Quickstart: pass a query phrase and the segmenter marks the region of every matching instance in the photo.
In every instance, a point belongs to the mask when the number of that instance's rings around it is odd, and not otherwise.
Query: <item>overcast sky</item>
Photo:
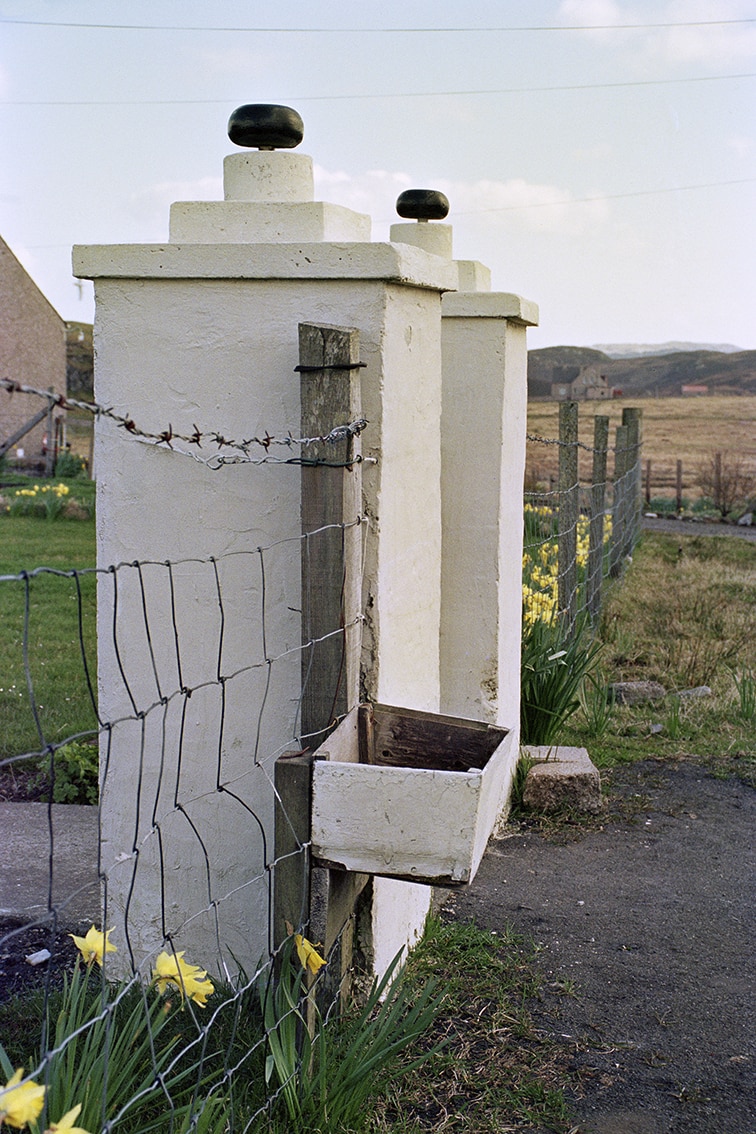
[[[529,333],[530,346],[682,340],[756,347],[756,0],[471,0],[465,5],[444,0],[280,0],[275,4],[240,0],[0,0],[0,234],[64,318],[92,321],[91,284],[77,287],[70,270],[71,244],[158,242],[167,238],[170,201],[221,198],[221,159],[235,148],[225,134],[229,113],[243,102],[282,102],[296,107],[306,121],[303,149],[316,163],[316,195],[372,214],[374,239],[387,239],[397,194],[407,187],[440,188],[450,198],[456,257],[486,261],[496,290],[519,293],[541,305],[541,327]]]

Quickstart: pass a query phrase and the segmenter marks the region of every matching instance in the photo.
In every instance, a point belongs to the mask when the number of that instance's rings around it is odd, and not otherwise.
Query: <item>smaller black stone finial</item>
[[[294,148],[302,141],[304,134],[303,120],[296,110],[282,105],[268,104],[246,104],[236,109],[230,117],[228,124],[228,135],[232,142],[239,146],[264,150],[284,149]]]
[[[403,218],[421,221],[444,219],[448,214],[450,206],[447,197],[439,191],[428,189],[410,189],[401,193],[396,202],[396,210],[399,216]]]

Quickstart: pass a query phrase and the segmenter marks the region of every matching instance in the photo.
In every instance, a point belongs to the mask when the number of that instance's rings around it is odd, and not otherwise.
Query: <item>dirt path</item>
[[[729,536],[756,542],[756,526],[743,526],[719,523],[710,523],[690,521],[683,521],[663,517],[653,518],[645,516],[642,519],[642,527],[644,531],[660,532],[665,534],[695,536],[701,535],[708,536]]]
[[[491,844],[474,884],[445,906],[445,915],[495,930],[507,923],[542,946],[547,986],[535,1013],[538,1026],[563,1047],[574,1075],[570,1096],[582,1134],[756,1134],[756,1006],[753,963],[756,937],[753,836],[756,793],[737,779],[717,780],[695,764],[646,761],[607,774],[612,816],[599,829],[548,836],[525,828]]]

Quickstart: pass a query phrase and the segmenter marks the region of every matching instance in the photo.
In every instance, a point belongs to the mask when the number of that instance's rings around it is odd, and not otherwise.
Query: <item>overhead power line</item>
[[[581,203],[597,202],[675,193],[679,192],[747,184],[756,182],[756,178],[747,178],[720,182],[678,186],[656,189],[633,191],[614,194],[602,194],[579,198],[568,198],[515,205],[499,206],[469,210],[450,210],[450,217],[459,216],[469,216],[492,212],[515,211],[534,208],[543,208]]]
[[[336,27],[332,28],[324,27],[295,28],[255,26],[229,26],[153,25],[63,21],[54,21],[0,18],[0,23],[28,26],[107,30],[214,32],[289,34],[405,34],[503,33],[536,32],[640,30],[716,26],[740,25],[756,23],[756,18],[645,23],[641,24],[546,25],[525,25],[506,27],[392,27],[384,28]]]
[[[690,83],[748,79],[756,78],[756,72],[722,75],[590,84],[578,84],[463,90],[430,91],[422,92],[343,94],[298,96],[287,96],[288,101],[300,103],[314,101],[363,100],[481,96],[527,93],[542,93],[644,87]],[[0,106],[97,106],[230,105],[233,100],[228,99],[169,99],[113,100],[0,100]]]
[[[568,198],[523,204],[466,210],[450,210],[450,218],[465,216],[472,216],[485,213],[511,211],[518,211],[535,208],[543,208],[609,200],[616,200],[657,195],[667,195],[673,193],[754,183],[756,178],[748,178],[735,180],[634,191],[612,194],[604,194],[579,198]],[[72,243],[50,245],[24,244],[25,249],[33,250],[69,249]],[[397,218],[375,218],[377,223],[389,223]]]

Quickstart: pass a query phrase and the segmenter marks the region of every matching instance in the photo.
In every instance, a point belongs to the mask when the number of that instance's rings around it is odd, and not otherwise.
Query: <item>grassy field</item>
[[[78,575],[71,573],[95,566],[95,533],[93,520],[59,520],[51,522],[35,517],[13,517],[0,513],[0,576],[12,576],[0,583],[0,759],[41,748],[43,743],[57,743],[69,736],[97,727],[83,663],[86,656],[93,681],[96,671],[95,632],[95,574]],[[42,572],[27,580],[19,575],[43,566],[65,574]],[[33,718],[36,709],[39,727]]]
[[[699,466],[711,459],[716,451],[724,452],[731,458],[740,457],[756,481],[756,397],[711,397],[688,398],[617,399],[606,403],[586,402],[580,404],[579,441],[590,446],[593,440],[593,420],[596,413],[610,417],[610,443],[613,444],[614,430],[621,423],[622,409],[626,406],[641,407],[643,415],[642,457],[652,461],[652,490],[674,494],[677,459],[682,460],[684,492],[694,498],[700,493],[695,482]],[[538,401],[528,404],[528,433],[547,438],[558,438],[558,402]],[[527,458],[530,480],[546,480],[557,472],[557,448],[528,441]],[[581,480],[590,477],[591,455],[582,450],[579,455]]]
[[[600,636],[603,646],[594,682],[585,687],[582,709],[570,721],[562,742],[586,747],[599,768],[650,756],[702,760],[719,774],[737,773],[756,785],[756,543],[735,538],[645,534],[623,581],[612,586],[601,619]],[[660,683],[669,692],[662,702],[634,707],[612,706],[606,699],[606,685],[623,680],[648,680]],[[712,692],[700,697],[686,695],[685,691],[706,685]]]

